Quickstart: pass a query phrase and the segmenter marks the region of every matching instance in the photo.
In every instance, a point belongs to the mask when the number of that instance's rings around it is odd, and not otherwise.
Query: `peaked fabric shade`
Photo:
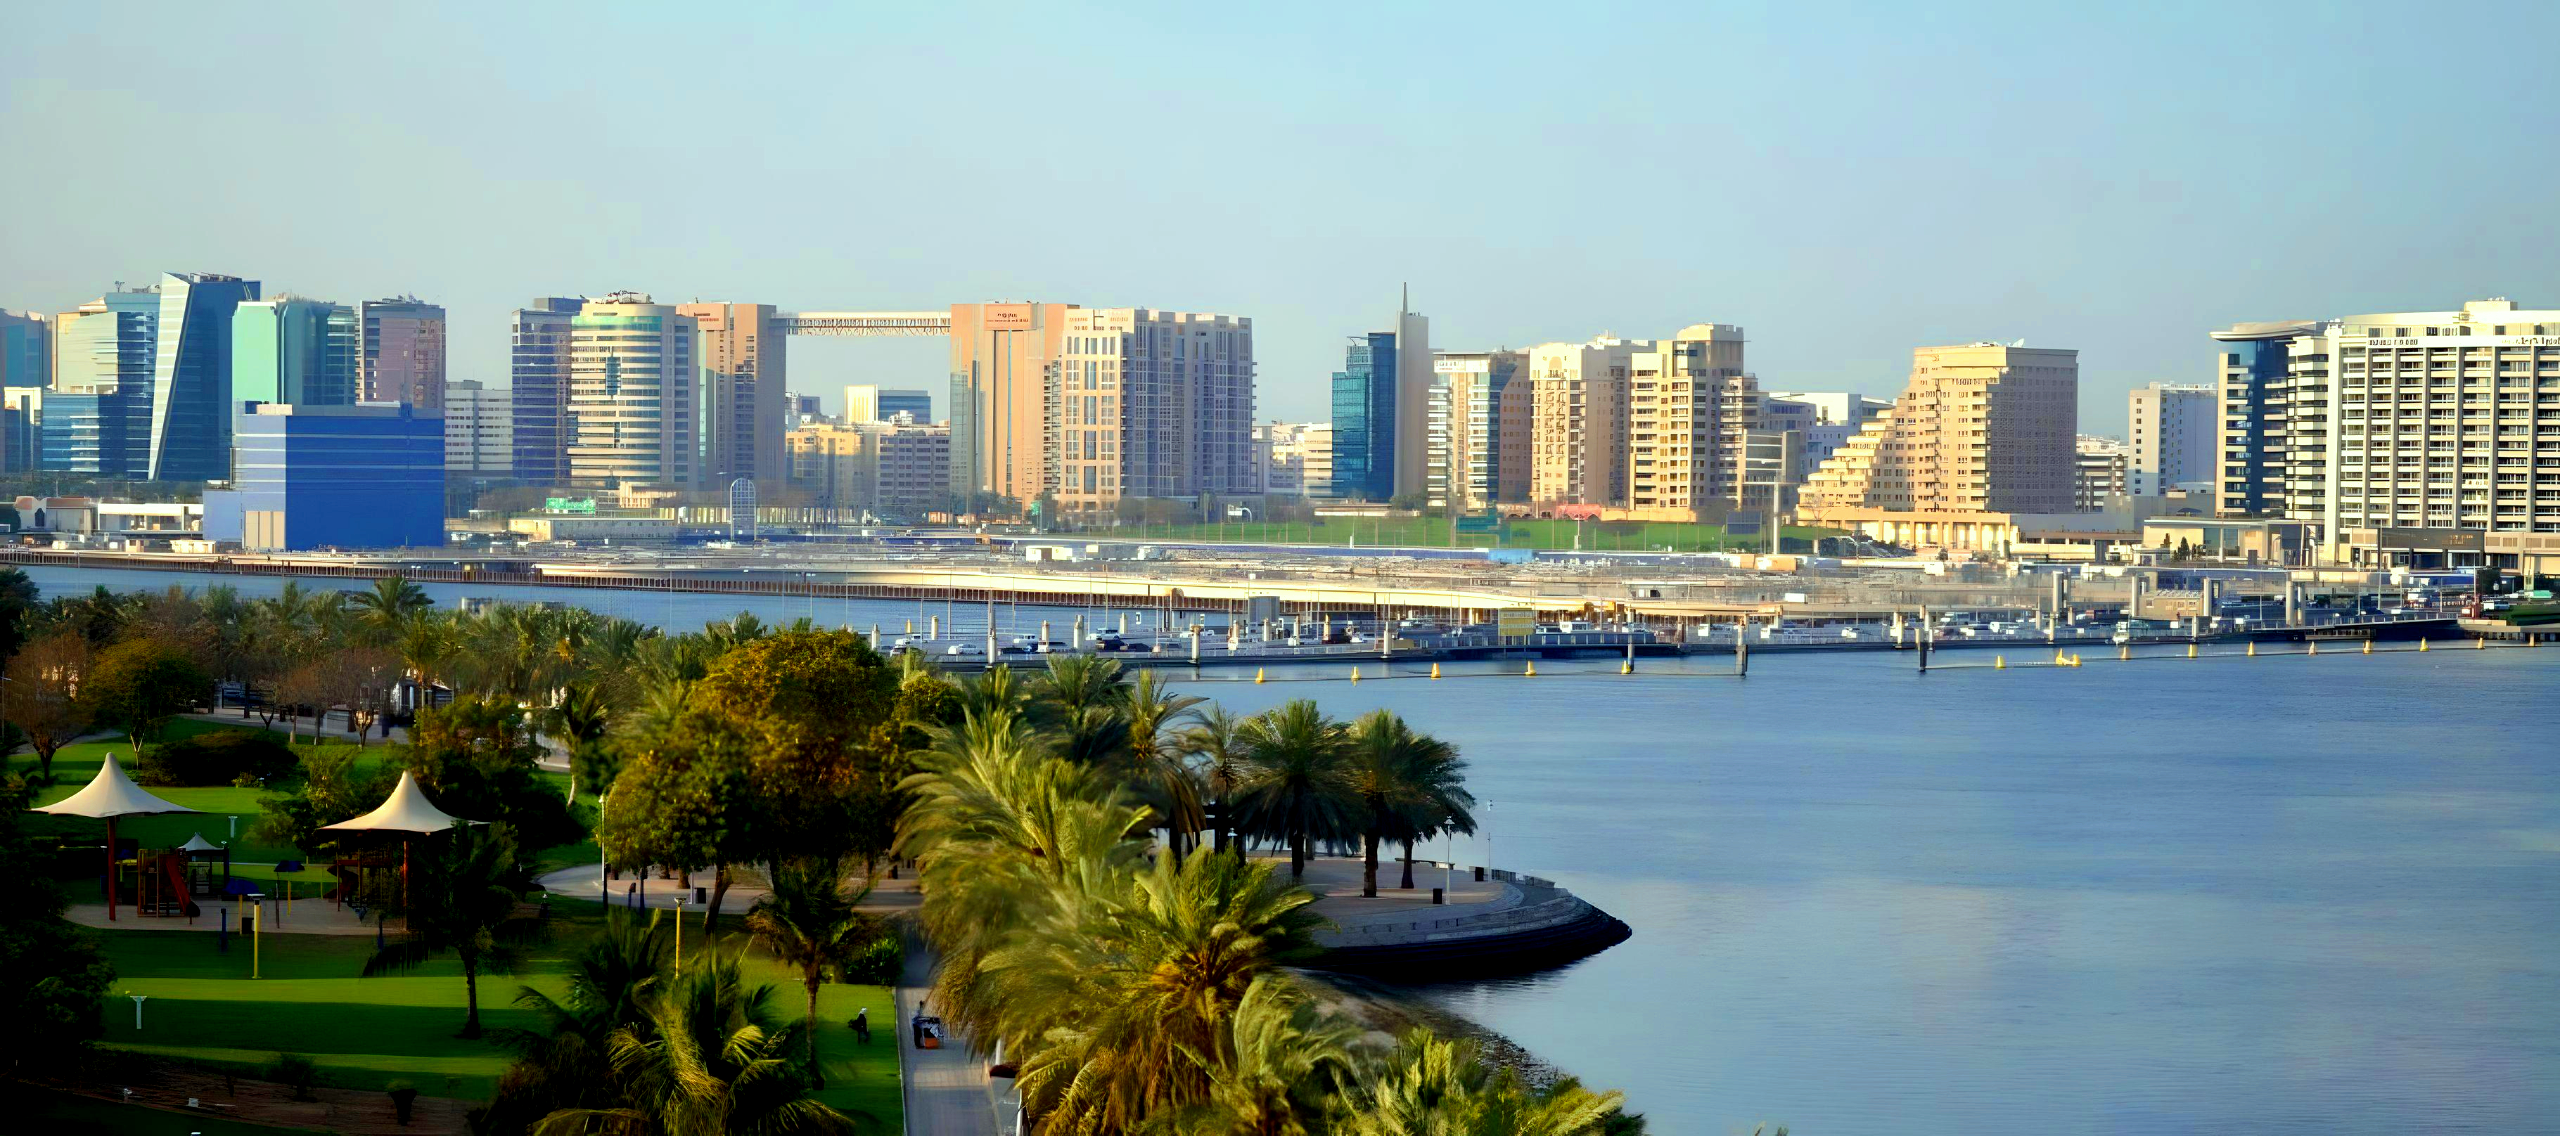
[[[223,851],[222,847],[209,841],[199,832],[192,837],[189,841],[180,847],[180,851],[191,853],[217,853]]]
[[[342,822],[322,827],[321,831],[370,831],[428,833],[444,831],[461,824],[478,823],[459,819],[438,809],[429,802],[417,784],[413,773],[404,770],[398,784],[383,804],[367,814]]]
[[[180,813],[196,813],[200,811],[174,804],[146,792],[127,775],[113,756],[108,754],[94,779],[79,792],[53,804],[34,807],[31,811],[50,814],[103,818],[132,815]]]

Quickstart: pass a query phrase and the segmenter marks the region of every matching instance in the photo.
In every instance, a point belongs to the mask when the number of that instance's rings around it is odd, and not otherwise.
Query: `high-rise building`
[[[514,477],[513,406],[508,390],[490,390],[477,380],[460,380],[446,384],[443,410],[445,469],[449,477],[479,481],[504,480]]]
[[[1625,506],[1640,513],[1665,519],[1712,519],[1743,496],[1741,470],[1744,437],[1756,424],[1760,400],[1755,379],[1744,370],[1744,330],[1732,325],[1697,323],[1631,357],[1627,384]]]
[[[148,480],[154,380],[161,304],[157,289],[126,290],[120,285],[97,300],[55,317],[52,388],[44,396],[42,420],[34,425],[43,440],[36,468],[113,479]]]
[[[951,432],[948,426],[918,423],[902,410],[895,420],[839,424],[814,424],[796,428],[787,434],[791,483],[810,493],[812,505],[850,511],[864,510],[910,517],[942,508],[950,499],[948,469]]]
[[[1066,317],[1077,309],[1072,304],[1026,303],[954,304],[950,310],[950,360],[951,492],[967,501],[994,495],[1030,507],[1043,491],[1049,465],[1048,391],[1059,364]]]
[[[145,468],[149,480],[201,481],[228,476],[233,415],[231,392],[231,339],[234,311],[239,303],[260,298],[260,282],[211,273],[164,273],[161,279]]]
[[[2348,315],[2288,341],[2293,392],[2282,427],[2288,439],[2288,518],[2318,522],[2331,559],[2363,566],[2516,566],[2532,534],[2560,533],[2560,310],[2527,310],[2503,298],[2464,303],[2459,310]],[[2294,488],[2313,475],[2303,439],[2324,442],[2326,461],[2322,490],[2313,498]],[[2305,391],[2317,375],[2328,378],[2328,399],[2314,403]]]
[[[1396,494],[1398,355],[1395,332],[1374,332],[1352,337],[1346,350],[1344,369],[1333,374],[1331,385],[1333,455],[1331,497],[1344,500],[1387,501]]]
[[[48,388],[41,386],[11,386],[0,389],[0,472],[31,472],[41,468],[42,444],[43,400]]]
[[[15,313],[0,308],[0,387],[42,387],[51,382],[51,321],[38,313]]]
[[[640,293],[620,292],[586,302],[571,322],[569,414],[574,430],[568,450],[570,481],[595,487],[692,489],[704,484],[703,413],[697,346],[701,334],[698,319]]]
[[[2132,450],[2123,440],[2083,434],[2075,439],[2075,472],[2073,500],[2075,511],[2096,511],[2104,509],[2110,498],[2128,494]]]
[[[1298,499],[1323,496],[1330,488],[1330,423],[1286,423],[1274,421],[1260,428],[1264,442],[1265,462],[1264,493],[1274,497]]]
[[[2318,333],[2319,322],[2298,320],[2238,324],[2209,334],[2217,343],[2219,422],[2215,497],[2218,516],[2282,518],[2289,516],[2290,442],[2289,430],[2292,387],[2291,341]],[[2325,460],[2317,473],[2325,477]]]
[[[1550,343],[1529,350],[1529,461],[1526,500],[1543,505],[1570,504],[1620,508],[1627,499],[1629,384],[1637,355],[1656,352],[1654,342],[1601,337],[1584,344]]]
[[[1430,347],[1427,318],[1409,310],[1409,294],[1401,294],[1394,330],[1393,409],[1393,443],[1390,448],[1393,477],[1391,498],[1426,494],[1432,468],[1428,442],[1430,395],[1436,379],[1434,355]]]
[[[444,406],[447,358],[446,313],[442,307],[407,296],[361,303],[359,315],[361,332],[361,390],[364,401],[401,402],[432,410]]]
[[[1254,370],[1251,319],[1217,314],[1114,308],[1066,310],[1062,322],[1062,342],[1043,416],[1049,427],[1045,450],[1052,460],[1043,481],[1064,514],[1092,515],[1109,511],[1122,499],[1260,495],[1252,438]]]
[[[568,447],[574,437],[569,408],[571,324],[585,302],[577,297],[542,297],[514,312],[511,321],[511,401],[515,478],[538,485],[561,485],[570,478]]]
[[[795,426],[819,423],[827,420],[820,395],[790,394],[790,425]]]
[[[2212,386],[2153,383],[2129,393],[2130,457],[2126,490],[2135,496],[2159,496],[2181,486],[2211,484],[2221,448],[2217,420],[2218,395]]]
[[[788,470],[782,439],[791,413],[787,395],[786,336],[771,305],[724,303],[677,304],[677,311],[701,321],[700,356],[706,417],[701,425],[706,463],[703,477],[716,486],[743,477],[779,482]]]
[[[356,311],[350,306],[288,295],[241,302],[232,316],[231,391],[236,400],[301,405],[351,405],[359,400],[358,328]]]
[[[444,426],[437,411],[396,403],[326,406],[244,403],[234,413],[235,456],[229,462],[234,489],[205,493],[205,533],[211,539],[236,541],[250,551],[301,551],[444,546]]]
[[[1985,343],[1916,349],[1912,378],[1903,393],[1809,477],[1801,496],[1801,513],[1809,522],[1857,522],[1870,513],[1969,514],[2056,514],[2072,511],[2075,487],[2077,351]]]
[[[1486,352],[1437,352],[1433,360],[1436,379],[1431,396],[1431,428],[1428,444],[1433,471],[1426,487],[1426,504],[1475,512],[1527,499],[1531,399],[1528,381],[1522,378],[1529,364],[1525,351],[1497,350]]]
[[[875,385],[847,385],[844,389],[845,406],[844,421],[850,423],[893,420],[901,413],[908,414],[915,423],[929,423],[933,421],[930,391],[906,388],[886,388]]]
[[[1762,398],[1761,421],[1764,429],[1795,430],[1803,435],[1801,452],[1803,464],[1796,477],[1800,485],[1812,471],[1839,450],[1864,422],[1890,405],[1890,401],[1866,397],[1854,392],[1767,392]]]

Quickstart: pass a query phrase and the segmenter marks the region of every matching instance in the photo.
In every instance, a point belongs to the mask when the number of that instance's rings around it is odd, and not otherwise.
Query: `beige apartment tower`
[[[699,341],[706,418],[702,426],[706,483],[719,487],[738,477],[777,483],[787,472],[782,436],[789,425],[785,337],[772,305],[729,303],[688,303],[675,306],[679,313],[697,320],[702,334]]]
[[[1638,355],[1655,352],[1655,343],[1602,337],[1583,344],[1549,343],[1529,349],[1529,456],[1526,491],[1528,501],[1543,505],[1621,506],[1627,496],[1629,384]]]
[[[1253,438],[1253,356],[1251,320],[1227,315],[1113,308],[1070,310],[1063,315],[1063,339],[1044,415],[1050,433],[1044,448],[1051,458],[1042,482],[1063,514],[1092,516],[1110,511],[1124,498],[1187,498],[1260,495],[1263,491]]]
[[[951,493],[965,501],[981,494],[1010,498],[1027,508],[1042,494],[1049,464],[1047,410],[1048,387],[1059,365],[1067,315],[1078,310],[1074,305],[1022,302],[951,305],[950,360]]]
[[[1800,514],[1809,522],[1854,521],[1877,511],[1941,514],[2059,514],[2074,510],[2077,377],[2076,351],[1985,343],[1916,349],[1912,377],[1901,395],[1811,474],[1801,493]]]
[[[1628,387],[1626,506],[1637,514],[1667,520],[1713,520],[1744,497],[1742,470],[1745,436],[1755,427],[1760,403],[1756,380],[1745,371],[1743,329],[1734,325],[1694,324],[1634,357]]]

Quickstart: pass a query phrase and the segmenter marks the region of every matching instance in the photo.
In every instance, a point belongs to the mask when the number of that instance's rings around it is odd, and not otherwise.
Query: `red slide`
[[[158,858],[168,888],[167,895],[175,898],[180,909],[178,913],[191,919],[200,915],[200,909],[191,896],[191,890],[183,858],[174,856],[163,856]]]

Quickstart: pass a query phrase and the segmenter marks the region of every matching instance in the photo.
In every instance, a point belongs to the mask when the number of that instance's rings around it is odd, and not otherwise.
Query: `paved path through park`
[[[908,1136],[995,1136],[999,1129],[991,1097],[986,1063],[957,1038],[947,1040],[942,1049],[917,1049],[911,1024],[932,982],[933,959],[922,940],[909,935],[904,974],[895,995],[905,1097],[905,1130]]]

